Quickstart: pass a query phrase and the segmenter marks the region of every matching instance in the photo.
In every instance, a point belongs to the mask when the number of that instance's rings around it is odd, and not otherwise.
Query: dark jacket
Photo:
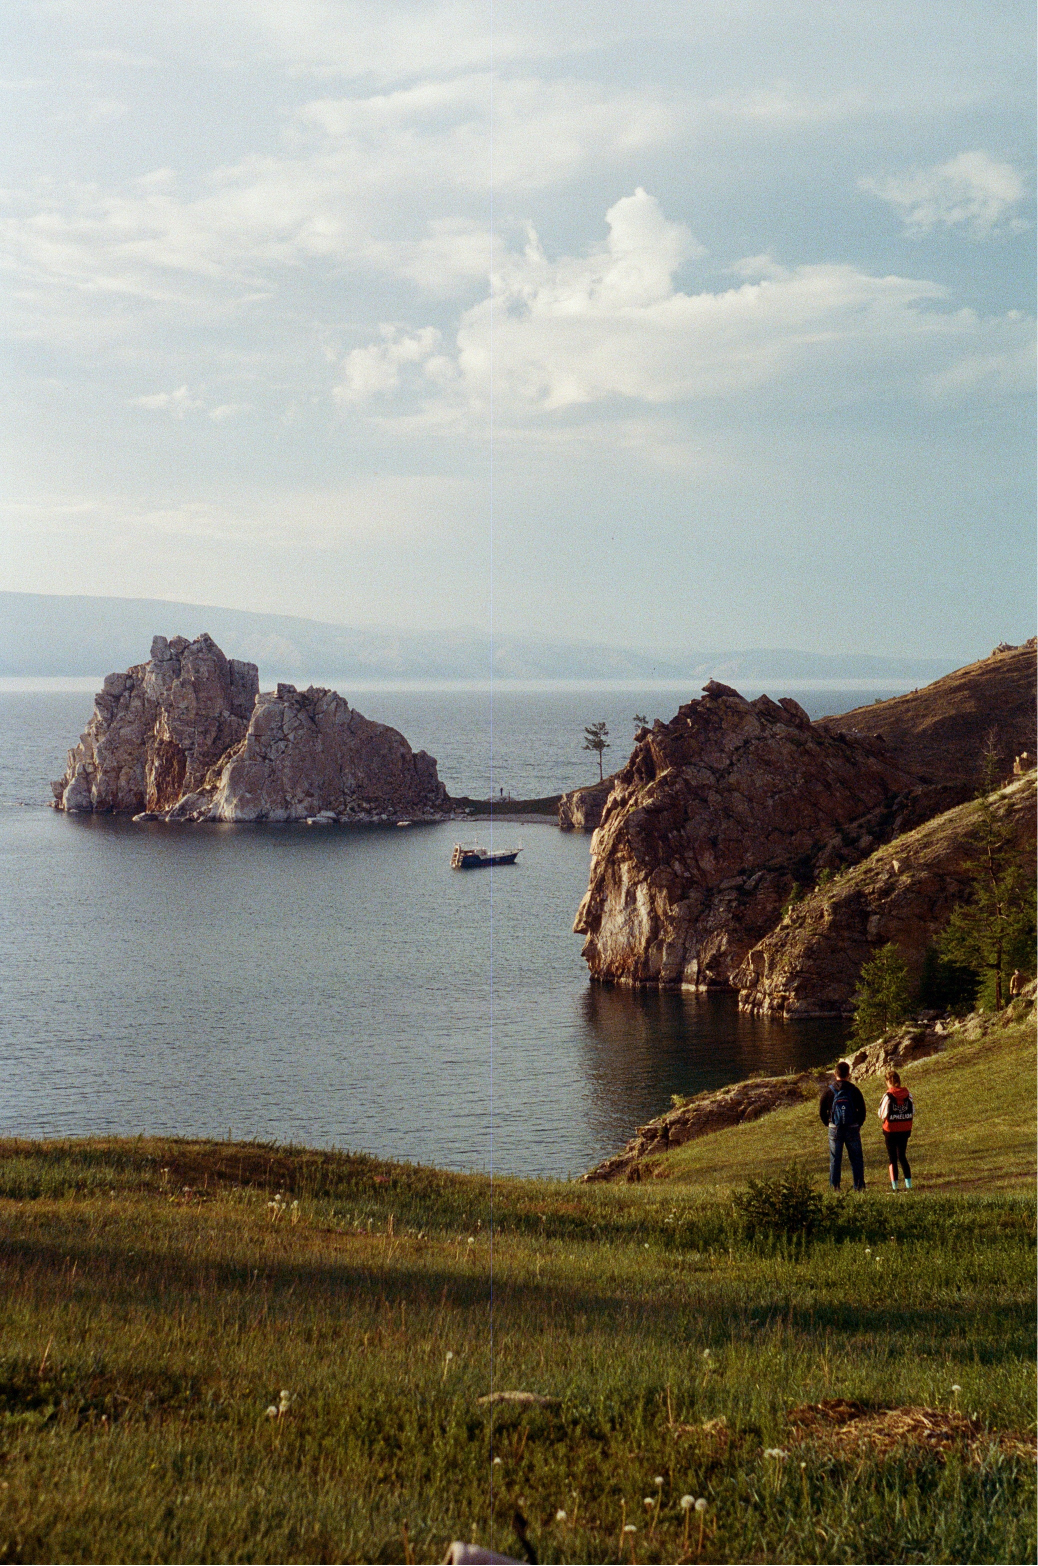
[[[844,1088],[850,1096],[850,1115],[847,1124],[861,1127],[865,1122],[867,1113],[864,1099],[858,1088],[849,1081],[838,1083],[832,1082],[822,1094],[819,1103],[819,1114],[824,1125],[830,1125],[833,1106],[834,1092],[837,1086]]]

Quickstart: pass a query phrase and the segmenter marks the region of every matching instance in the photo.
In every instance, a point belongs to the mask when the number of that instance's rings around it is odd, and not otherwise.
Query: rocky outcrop
[[[142,813],[170,820],[287,821],[318,818],[323,822],[439,817],[449,813],[450,801],[437,775],[435,760],[424,752],[414,753],[400,732],[362,717],[337,692],[316,688],[301,692],[287,684],[260,696],[256,666],[227,659],[209,636],[194,640],[155,638],[150,662],[106,679],[86,731],[69,756],[65,776],[53,785],[56,807],[74,813]]]
[[[149,662],[109,676],[95,699],[94,712],[77,746],[70,750],[64,777],[52,785],[56,807],[73,813],[112,813],[165,812],[184,794],[200,787],[212,767],[245,736],[258,690],[257,665],[227,659],[208,635],[195,639],[154,637]]]
[[[1033,760],[1036,747],[1036,644],[1034,639],[1017,648],[1002,644],[986,659],[960,669],[919,690],[843,714],[818,720],[818,728],[882,735],[893,758],[922,779],[946,782],[966,781],[971,793],[979,782],[981,757],[991,737],[1004,778],[1009,777],[1015,757],[1026,751]]]
[[[560,796],[558,808],[559,828],[564,831],[577,831],[591,834],[600,825],[602,814],[616,778],[615,774],[605,778],[602,782],[573,790]]]
[[[748,951],[777,923],[795,886],[813,883],[820,867],[855,863],[914,820],[913,813],[933,814],[933,801],[920,803],[915,779],[891,758],[881,740],[818,729],[793,699],[748,701],[731,688],[711,680],[702,699],[683,706],[672,721],[637,731],[632,757],[616,778],[592,844],[590,882],[573,928],[587,936],[582,950],[593,977],[622,983],[703,987],[727,985]]]
[[[393,820],[400,816],[429,818],[449,814],[450,800],[437,775],[435,760],[423,752],[414,753],[405,738],[395,729],[364,718],[334,691],[313,687],[301,692],[291,685],[279,684],[275,692],[259,695],[245,738],[208,776],[199,792],[184,797],[170,813],[170,819],[279,822],[320,818],[342,822]]]
[[[638,1180],[653,1169],[645,1163],[692,1140],[732,1126],[753,1121],[778,1109],[791,1106],[820,1095],[828,1074],[824,1072],[805,1072],[781,1077],[757,1077],[716,1090],[699,1094],[643,1125],[623,1148],[581,1177],[583,1182]]]
[[[862,964],[887,942],[894,942],[914,979],[918,979],[926,947],[947,921],[953,907],[968,894],[969,884],[968,860],[975,835],[977,805],[971,802],[945,813],[873,853],[867,860],[817,887],[788,910],[778,926],[752,947],[732,976],[741,1009],[787,1018],[852,1015],[854,994]],[[1031,774],[991,796],[995,813],[1008,823],[1021,865],[1033,874],[1035,842],[1035,774]]]

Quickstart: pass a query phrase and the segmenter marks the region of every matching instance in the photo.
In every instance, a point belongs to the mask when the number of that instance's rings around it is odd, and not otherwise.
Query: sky
[[[0,587],[16,591],[157,597],[409,630],[456,628],[664,650],[724,646],[969,658],[1034,634],[1034,50],[1032,7],[1012,0],[638,0],[197,0],[2,0],[4,398]]]

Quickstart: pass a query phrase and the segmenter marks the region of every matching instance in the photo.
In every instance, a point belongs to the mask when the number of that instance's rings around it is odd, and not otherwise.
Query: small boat
[[[522,845],[512,851],[494,853],[479,845],[464,845],[455,843],[450,863],[453,869],[465,869],[515,863],[519,854],[522,850]]]

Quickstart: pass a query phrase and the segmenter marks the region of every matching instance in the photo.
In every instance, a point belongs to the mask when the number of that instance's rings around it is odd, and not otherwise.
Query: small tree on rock
[[[606,723],[602,721],[585,726],[583,749],[597,754],[600,774],[600,782],[603,781],[603,754],[605,749],[611,748],[608,738],[608,729]]]
[[[886,943],[862,967],[854,1000],[856,1006],[852,1034],[854,1041],[861,1045],[869,1043],[907,1019],[912,1010],[912,989],[906,965],[894,943]]]

